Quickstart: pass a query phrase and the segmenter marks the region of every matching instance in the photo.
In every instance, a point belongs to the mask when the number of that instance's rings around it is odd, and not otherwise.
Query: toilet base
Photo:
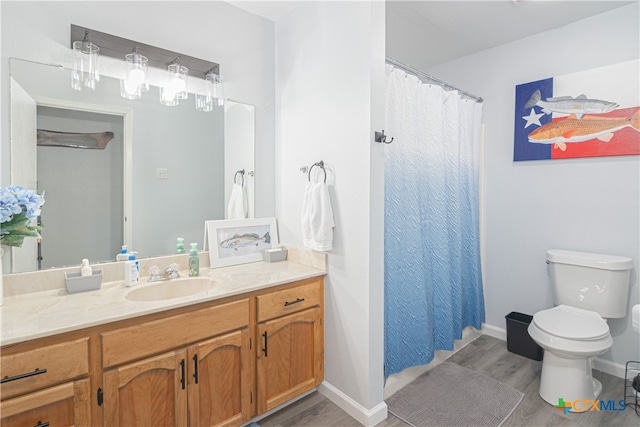
[[[568,358],[561,357],[548,350],[544,352],[539,395],[547,402],[557,407],[560,399],[567,403],[573,403],[577,400],[575,407],[569,411],[573,412],[583,412],[589,410],[593,400],[596,401],[602,390],[602,384],[592,376],[592,369],[591,358],[582,359]]]

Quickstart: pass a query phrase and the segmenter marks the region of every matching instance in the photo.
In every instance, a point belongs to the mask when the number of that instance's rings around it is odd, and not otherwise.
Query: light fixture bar
[[[92,43],[100,47],[100,55],[111,57],[122,60],[126,54],[130,54],[133,46],[136,46],[139,52],[148,58],[148,65],[157,68],[164,69],[176,59],[176,57],[180,57],[180,64],[189,69],[191,75],[206,75],[212,68],[216,74],[220,74],[220,67],[217,63],[204,60],[142,43],[101,32],[91,29],[71,24],[71,29],[70,46],[73,47],[73,41],[82,40],[86,31],[89,31]]]

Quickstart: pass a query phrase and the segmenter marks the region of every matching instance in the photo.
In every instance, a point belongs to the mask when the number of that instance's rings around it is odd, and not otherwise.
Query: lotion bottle
[[[124,282],[125,286],[136,286],[139,282],[139,261],[136,259],[134,251],[128,254],[129,258],[124,264],[125,266]]]
[[[193,277],[194,276],[199,276],[199,259],[197,247],[197,243],[190,243],[190,250],[188,262],[189,268],[189,276]]]
[[[120,253],[116,255],[116,261],[127,261],[129,258],[128,250],[127,249],[127,245],[122,245],[122,247]]]

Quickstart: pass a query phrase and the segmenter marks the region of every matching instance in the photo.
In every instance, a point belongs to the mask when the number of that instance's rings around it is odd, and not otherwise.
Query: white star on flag
[[[536,126],[541,126],[540,119],[540,117],[544,116],[544,113],[536,114],[534,108],[532,108],[530,114],[526,116],[521,117],[527,121],[527,122],[524,127],[525,128],[533,124],[538,125]]]

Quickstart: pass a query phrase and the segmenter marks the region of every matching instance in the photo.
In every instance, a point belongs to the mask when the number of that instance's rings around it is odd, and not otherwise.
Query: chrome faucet
[[[179,267],[177,263],[173,263],[163,269],[155,265],[151,266],[148,270],[149,274],[149,282],[154,282],[168,280],[178,278],[180,277],[179,272]]]

